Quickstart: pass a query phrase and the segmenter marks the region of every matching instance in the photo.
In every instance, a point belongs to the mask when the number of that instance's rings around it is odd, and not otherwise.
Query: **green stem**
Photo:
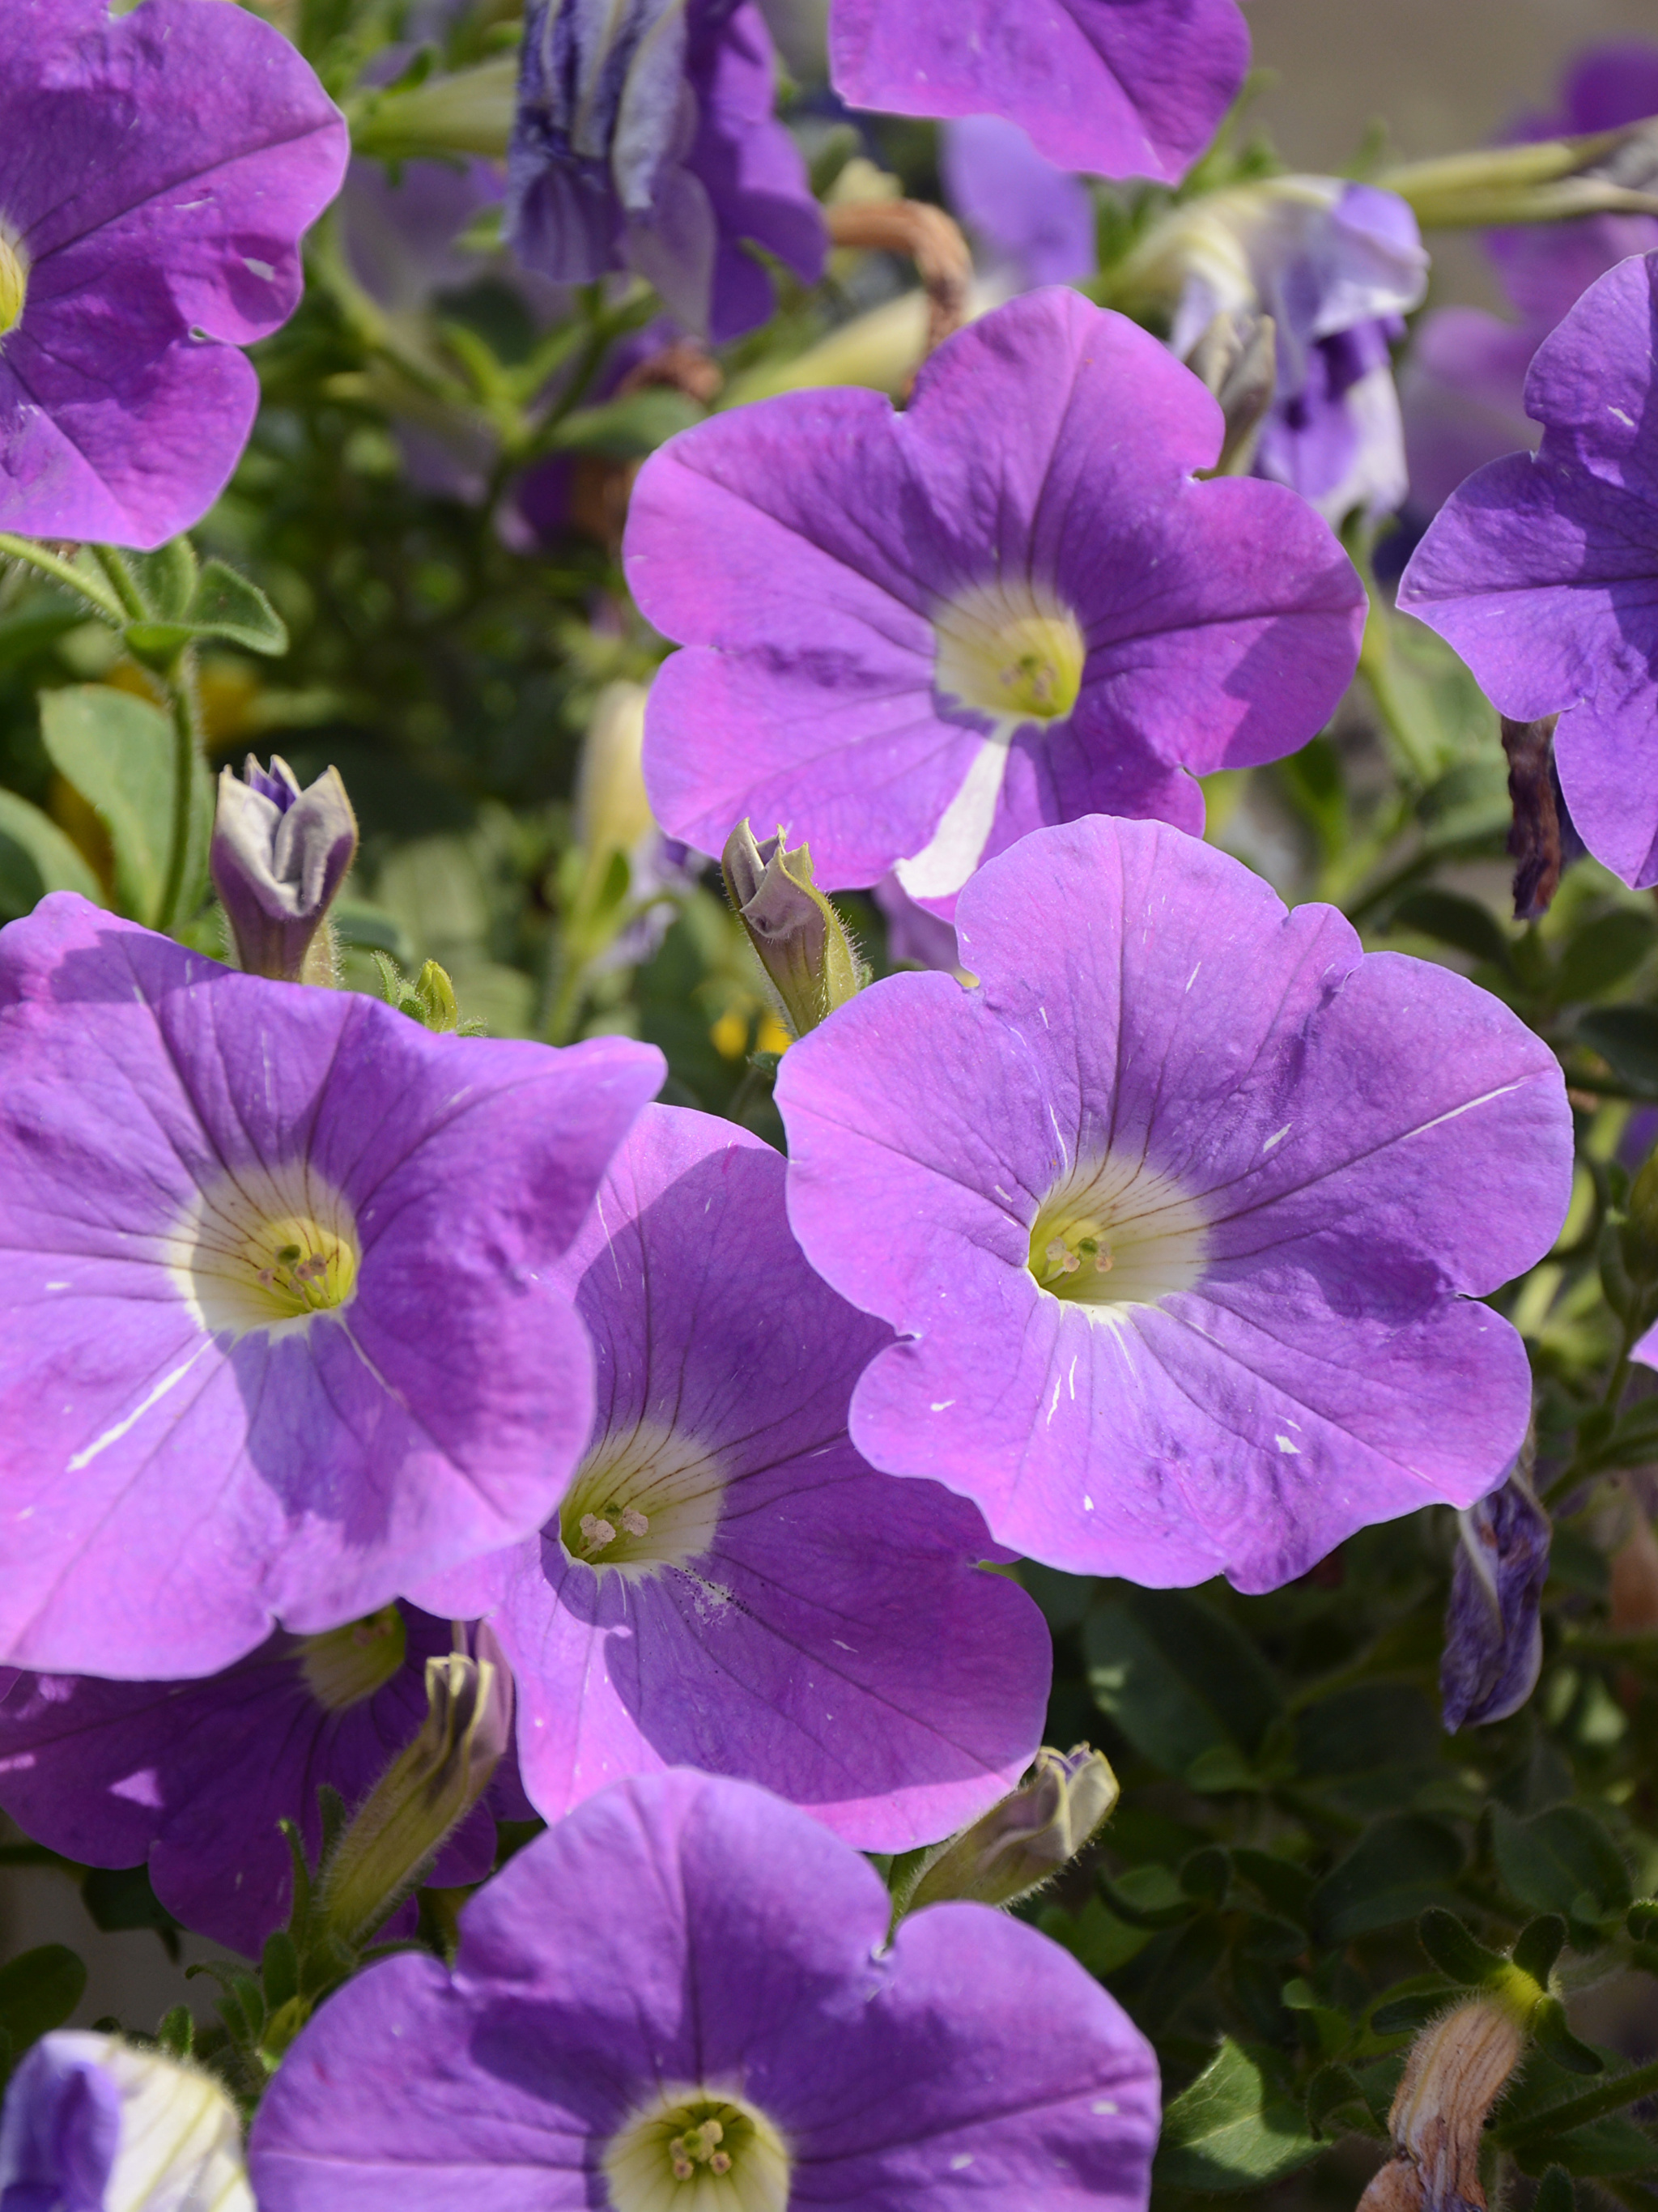
[[[1658,2089],[1658,2061],[1652,2061],[1565,2102],[1527,2116],[1525,2121],[1503,2131],[1505,2140],[1516,2144],[1545,2134],[1555,2134],[1611,2115]]]
[[[112,593],[106,593],[91,577],[74,563],[49,551],[32,540],[0,531],[0,557],[15,560],[33,568],[39,573],[76,592],[107,619],[118,625],[124,618],[121,605]]]
[[[170,934],[187,918],[181,911],[189,855],[191,809],[195,768],[204,750],[193,649],[186,646],[167,672],[168,704],[175,737],[173,753],[174,787],[168,861],[159,926]]]
[[[118,549],[106,544],[95,544],[89,548],[110,582],[126,622],[141,622],[151,618],[151,610],[146,605],[124,557]]]
[[[1411,775],[1419,787],[1425,789],[1436,781],[1440,769],[1436,759],[1418,740],[1409,713],[1394,676],[1392,644],[1387,627],[1389,617],[1372,595],[1366,618],[1358,668],[1369,684],[1376,705]]]

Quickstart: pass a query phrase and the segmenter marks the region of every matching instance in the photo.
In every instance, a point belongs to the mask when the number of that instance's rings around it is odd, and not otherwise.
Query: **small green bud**
[[[1218,312],[1205,327],[1186,362],[1220,403],[1225,420],[1225,434],[1221,453],[1210,475],[1245,475],[1251,470],[1261,430],[1276,392],[1276,325],[1272,316],[1238,308]]]
[[[393,1762],[353,1819],[318,1875],[315,1917],[326,1935],[351,1951],[361,1948],[416,1888],[448,1836],[481,1797],[511,1739],[513,1704],[512,1676],[488,1627],[477,1631],[479,1656],[458,1650],[426,1662],[427,1717],[419,1735]]]
[[[507,54],[451,74],[429,76],[420,82],[362,93],[352,105],[350,118],[353,150],[389,161],[429,156],[440,158],[473,155],[501,159],[507,153],[516,106],[518,58]]]
[[[731,834],[721,858],[728,896],[798,1036],[805,1034],[858,993],[869,979],[841,917],[814,883],[809,847],[786,851],[783,833],[757,845],[746,819]]]
[[[1121,1793],[1114,1772],[1102,1754],[1081,1744],[1067,1754],[1044,1746],[1020,1787],[943,1846],[923,1867],[902,1908],[907,1911],[950,1899],[969,1899],[995,1905],[1010,1905],[1054,1879],[1089,1842],[1108,1819]]]
[[[243,970],[275,980],[325,983],[332,981],[333,955],[326,916],[355,855],[358,836],[355,815],[338,772],[331,768],[302,792],[287,763],[274,756],[267,773],[250,754],[241,780],[229,768],[222,770],[209,864]]]
[[[1658,130],[1647,119],[1600,133],[1482,149],[1401,166],[1377,176],[1373,182],[1406,199],[1423,228],[1478,227],[1554,221],[1600,213],[1658,214]]]

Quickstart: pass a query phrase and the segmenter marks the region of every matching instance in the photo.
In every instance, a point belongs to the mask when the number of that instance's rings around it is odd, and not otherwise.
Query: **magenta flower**
[[[245,976],[61,893],[0,934],[0,1247],[7,1252],[0,1346],[0,1516],[6,1531],[0,1659],[41,1670],[144,1680],[214,1673],[263,1642],[273,1622],[313,1635],[379,1609],[413,1581],[538,1528],[561,1494],[592,1421],[592,1364],[584,1329],[550,1273],[586,1211],[610,1152],[661,1075],[654,1049],[616,1039],[568,1049],[437,1036],[367,997]]]
[[[1570,815],[1591,854],[1635,887],[1658,884],[1658,761],[1651,744],[1658,690],[1658,437],[1654,422],[1653,318],[1658,295],[1658,252],[1625,262],[1596,282],[1535,355],[1527,382],[1526,406],[1545,430],[1539,454],[1516,453],[1479,470],[1439,512],[1403,574],[1398,602],[1456,648],[1501,714],[1525,721],[1558,713],[1554,756]]]
[[[291,1910],[292,1860],[277,1824],[285,1817],[298,1822],[313,1863],[320,1844],[318,1789],[328,1784],[355,1809],[426,1719],[425,1660],[452,1650],[452,1624],[395,1604],[364,1620],[306,1638],[279,1632],[252,1655],[206,1680],[131,1682],[36,1674],[0,1680],[0,1804],[35,1841],[84,1864],[121,1868],[148,1863],[156,1897],[184,1924],[253,1959]],[[445,1848],[429,1879],[443,1886],[476,1883],[489,1873],[496,1852],[493,1804],[508,1819],[530,1814],[511,1771],[503,1771]],[[391,1924],[391,1935],[413,1933],[412,1905]]]
[[[963,895],[956,921],[972,990],[936,974],[892,977],[865,992],[788,1052],[776,1091],[791,1142],[790,1217],[810,1260],[842,1294],[901,1333],[867,1369],[853,1401],[851,1436],[876,1466],[940,1480],[976,1500],[998,1540],[1055,1566],[1166,1586],[1226,1573],[1243,1589],[1269,1589],[1305,1570],[1352,1530],[1439,1499],[1466,1504],[1503,1478],[1529,1419],[1530,1374],[1517,1333],[1478,1299],[1534,1263],[1563,1221],[1572,1170],[1570,1117],[1553,1054],[1501,1004],[1446,969],[1362,949],[1339,914],[1310,903],[1291,912],[1239,862],[1162,826],[1095,819],[1036,833],[981,872]]]
[[[112,21],[105,0],[9,0],[0,64],[0,529],[151,548],[197,522],[228,480],[251,430],[259,394],[257,374],[237,349],[273,331],[294,312],[302,285],[297,240],[338,190],[349,149],[346,126],[306,62],[273,27],[217,0],[154,0]]]
[[[1177,183],[1209,142],[1243,81],[1250,55],[1248,27],[1233,0],[1051,0],[1039,7],[1008,4],[1008,0],[831,0],[830,70],[835,88],[851,106],[941,118],[992,113],[1019,124],[1047,160],[1067,170]]]
[[[772,283],[750,244],[774,255],[808,283],[821,274],[827,239],[799,152],[774,112],[774,53],[758,7],[743,0],[531,0],[524,36],[517,116],[509,159],[507,235],[525,264],[562,282],[581,283],[629,267],[654,285],[671,313],[689,327],[724,341],[766,321],[775,303]]]
[[[872,1470],[847,1441],[847,1407],[858,1375],[891,1334],[835,1296],[806,1266],[785,1218],[785,1164],[771,1148],[727,1123],[678,1109],[648,1108],[612,1164],[587,1226],[562,1261],[556,1277],[592,1334],[598,1363],[598,1410],[587,1452],[555,1522],[513,1553],[440,1578],[422,1601],[470,1616],[487,1611],[516,1677],[520,1764],[530,1799],[551,1820],[617,1777],[683,1764],[760,1782],[805,1807],[861,1848],[888,1850],[936,1841],[1012,1789],[1038,1745],[1046,1706],[1052,1646],[1036,1607],[1007,1579],[976,1571],[993,1548],[977,1511],[932,1485],[904,1486]]]
[[[889,1897],[869,1864],[811,1819],[750,1786],[677,1772],[617,1784],[531,1844],[464,1910],[456,1969],[412,1952],[383,1961],[345,1985],[309,2023],[268,2090],[252,2132],[249,2171],[263,2212],[447,2212],[469,2200],[502,2212],[559,2212],[600,2203],[633,2212],[677,2201],[768,2212],[803,2204],[929,2211],[963,2203],[1140,2211],[1159,2120],[1157,2061],[1137,2029],[1074,1959],[1030,1928],[975,1903],[932,1905],[902,1921],[888,1948]]]
[[[702,850],[717,850],[744,816],[810,842],[820,885],[872,885],[894,869],[907,892],[944,915],[975,866],[1037,825],[1097,811],[1202,825],[1197,774],[1280,757],[1315,734],[1352,675],[1363,622],[1363,589],[1326,524],[1284,488],[1231,478],[1194,482],[1220,450],[1223,416],[1202,384],[1138,326],[1065,290],[1043,290],[1014,301],[952,338],[924,366],[905,411],[865,389],[812,390],[731,411],[675,438],[646,463],[634,495],[625,551],[629,580],[647,618],[689,648],[669,659],[652,691],[645,764],[654,810],[666,830]]]

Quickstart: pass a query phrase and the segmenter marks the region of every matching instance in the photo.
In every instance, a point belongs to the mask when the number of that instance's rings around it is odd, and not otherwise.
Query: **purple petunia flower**
[[[217,0],[153,0],[113,21],[105,0],[7,0],[0,70],[0,529],[152,548],[197,522],[222,489],[246,444],[258,400],[258,379],[237,348],[270,334],[292,313],[302,285],[297,240],[339,188],[349,150],[346,125],[307,64],[274,28]]]
[[[244,2166],[240,2117],[223,2086],[206,2072],[114,2035],[71,2030],[50,2033],[24,2055],[9,2084],[0,2118],[0,2207],[6,2212],[255,2212]]]
[[[561,281],[586,282],[627,267],[647,278],[684,325],[723,341],[766,321],[774,303],[772,281],[745,244],[763,247],[808,283],[821,273],[827,240],[794,142],[773,114],[774,63],[770,39],[753,0],[532,0],[523,42],[518,112],[509,158],[507,235],[526,264]]]
[[[891,1851],[935,1840],[982,1811],[1014,1785],[1040,1742],[1052,1652],[1040,1614],[1014,1583],[975,1569],[992,1548],[978,1512],[931,1485],[908,1486],[872,1472],[847,1441],[847,1407],[856,1377],[891,1333],[845,1304],[806,1266],[786,1221],[784,1163],[770,1147],[726,1122],[673,1108],[650,1108],[641,1116],[603,1182],[593,1214],[557,1272],[595,1342],[599,1381],[592,1440],[554,1522],[514,1552],[445,1577],[422,1595],[428,1604],[489,1618],[516,1677],[520,1764],[530,1799],[552,1820],[616,1777],[684,1764],[760,1782],[799,1803],[862,1848]]]
[[[689,648],[668,659],[651,694],[645,765],[654,810],[667,831],[714,850],[744,816],[809,841],[822,888],[872,885],[895,868],[906,891],[944,915],[978,863],[1037,825],[1099,810],[1202,826],[1197,774],[1278,758],[1307,740],[1333,708],[1354,668],[1365,601],[1357,579],[1326,525],[1283,488],[1235,479],[1194,482],[1222,443],[1221,410],[1197,380],[1137,325],[1053,289],[1011,301],[948,341],[925,365],[902,416],[878,393],[847,388],[788,394],[717,417],[672,440],[646,463],[634,495],[626,545],[628,577],[647,618]]]
[[[1534,1263],[1564,1218],[1572,1166],[1570,1120],[1558,1061],[1505,1006],[1448,969],[1390,954],[1366,956],[1341,915],[1310,903],[1292,911],[1236,860],[1158,825],[1094,819],[1035,833],[975,878],[956,916],[970,989],[928,974],[878,982],[788,1052],[776,1090],[790,1140],[790,1217],[809,1258],[835,1288],[901,1332],[865,1371],[853,1399],[850,1433],[876,1466],[940,1480],[978,1501],[997,1539],[1054,1566],[1169,1586],[1225,1572],[1243,1589],[1269,1589],[1305,1570],[1352,1530],[1439,1499],[1466,1504],[1503,1477],[1529,1419],[1530,1374],[1518,1334],[1477,1299]]]
[[[988,258],[987,282],[1009,295],[1043,285],[1079,283],[1093,274],[1096,264],[1096,219],[1092,198],[1079,179],[1042,159],[1021,126],[997,116],[979,115],[950,123],[939,135],[939,167],[946,200],[954,212],[979,240]]]
[[[499,2212],[552,2212],[602,2203],[627,2212],[684,2200],[713,2212],[783,2212],[788,2204],[929,2209],[966,2202],[1139,2212],[1159,2118],[1157,2061],[1136,2027],[1076,1960],[1032,1929],[974,1903],[943,1903],[904,1919],[887,1948],[890,1899],[872,1869],[814,1821],[750,1786],[677,1772],[618,1784],[532,1842],[465,1910],[453,1975],[432,1957],[406,1954],[374,1966],[337,1992],[305,2029],[268,2091],[251,2134],[250,2167],[262,2212],[447,2212],[469,2198]]]
[[[1406,490],[1402,434],[1391,371],[1390,343],[1425,290],[1428,262],[1412,210],[1394,192],[1334,178],[1291,174],[1201,196],[1171,210],[1138,247],[1120,277],[1128,295],[1169,308],[1172,350],[1188,360],[1214,318],[1271,316],[1275,329],[1276,391],[1257,450],[1255,472],[1292,487],[1336,523],[1357,506],[1379,514],[1397,507]]]
[[[1464,659],[1501,714],[1524,722],[1558,712],[1554,756],[1570,815],[1591,854],[1633,886],[1658,884],[1658,757],[1651,740],[1658,695],[1658,451],[1652,335],[1658,301],[1658,252],[1626,261],[1596,282],[1535,355],[1526,386],[1527,411],[1545,426],[1538,455],[1519,453],[1488,465],[1461,487],[1435,519],[1400,580],[1399,604],[1445,638]]]
[[[1552,1524],[1526,1476],[1516,1468],[1503,1486],[1459,1515],[1459,1544],[1455,1559],[1440,1678],[1443,1723],[1448,1731],[1503,1720],[1523,1706],[1536,1685],[1544,1656],[1540,1603],[1549,1571]]]
[[[829,22],[831,75],[836,90],[851,106],[938,118],[994,113],[1020,125],[1045,158],[1066,170],[1177,183],[1204,149],[1242,85],[1250,58],[1248,29],[1233,0],[1038,0],[1038,4],[1008,5],[1006,0],[832,0]]]
[[[312,1862],[320,1844],[318,1790],[325,1783],[355,1808],[426,1719],[425,1661],[451,1650],[452,1625],[397,1604],[364,1620],[306,1638],[279,1632],[250,1656],[203,1681],[112,1682],[82,1677],[22,1674],[0,1685],[0,1803],[35,1841],[85,1864],[124,1868],[148,1862],[156,1897],[182,1923],[255,1959],[270,1931],[286,1923],[291,1902],[292,1863],[277,1822],[298,1821]],[[495,1821],[486,1799],[448,1841],[430,1879],[443,1887],[477,1882],[490,1871],[495,1850]],[[491,1795],[505,1818],[528,1814],[511,1774],[498,1773]],[[391,1932],[413,1932],[412,1905]]]
[[[0,1349],[0,1503],[7,1571],[0,1583],[0,1659],[42,1670],[146,1680],[213,1673],[262,1643],[276,1614],[297,1634],[325,1631],[380,1607],[410,1583],[537,1528],[560,1496],[592,1420],[592,1356],[580,1323],[550,1278],[627,1125],[661,1079],[655,1050],[615,1038],[559,1052],[529,1043],[436,1036],[377,1000],[243,975],[61,893],[0,934],[0,1245],[8,1254]]]

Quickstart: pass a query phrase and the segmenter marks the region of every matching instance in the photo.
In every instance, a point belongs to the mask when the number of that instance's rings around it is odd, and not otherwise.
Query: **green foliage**
[[[67,2021],[81,2000],[87,1981],[86,1966],[76,1954],[61,1944],[49,1944],[25,1952],[0,1968],[0,2088],[15,2063],[34,2042]]]
[[[192,751],[183,755],[187,833],[182,895],[173,889],[171,876],[179,803],[180,750],[173,722],[148,700],[104,684],[83,684],[45,692],[39,697],[41,738],[51,764],[96,813],[108,834],[112,855],[115,903],[118,910],[152,927],[163,923],[170,907],[193,912],[205,883],[213,795],[204,764]]]

